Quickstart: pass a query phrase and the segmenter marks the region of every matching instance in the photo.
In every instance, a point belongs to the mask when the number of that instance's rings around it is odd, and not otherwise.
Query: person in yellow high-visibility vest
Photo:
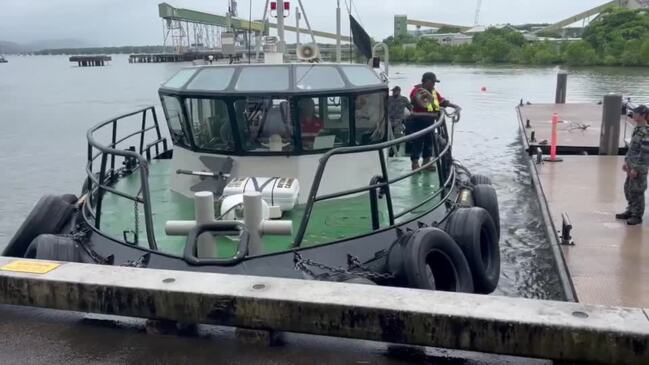
[[[440,82],[434,73],[430,72],[425,72],[422,77],[422,83],[415,86],[410,94],[411,102],[413,106],[413,114],[406,123],[406,134],[411,134],[428,127],[440,117],[441,108],[446,107],[451,107],[457,110],[461,109],[459,106],[444,98],[435,88],[435,84]],[[423,157],[422,166],[430,163],[432,156],[432,135],[419,138],[411,142],[410,149],[410,153],[412,168],[414,171],[420,167],[419,160]],[[434,170],[436,166],[432,165],[429,169]]]

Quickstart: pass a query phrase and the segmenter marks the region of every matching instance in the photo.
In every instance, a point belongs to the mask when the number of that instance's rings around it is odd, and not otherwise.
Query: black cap
[[[422,79],[422,83],[424,83],[429,80],[434,82],[435,83],[441,82],[438,80],[434,72],[427,72],[423,74]]]
[[[395,86],[390,90],[394,91],[397,90],[401,91],[401,90],[400,86]]]
[[[649,114],[649,107],[646,105],[642,104],[633,109],[633,113],[636,113],[644,116],[648,116]]]

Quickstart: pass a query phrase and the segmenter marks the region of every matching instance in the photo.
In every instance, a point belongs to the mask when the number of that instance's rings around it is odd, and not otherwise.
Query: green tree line
[[[542,41],[528,42],[521,33],[511,28],[491,28],[484,32],[475,35],[472,43],[458,46],[443,45],[433,39],[427,38],[415,39],[409,36],[398,39],[390,37],[384,41],[390,47],[390,59],[396,62],[419,63],[471,63],[494,64],[501,63],[539,65],[564,64],[578,66],[609,65],[618,66],[649,66],[649,11],[612,8],[605,12],[585,29],[581,40],[560,42]]]
[[[173,47],[153,46],[123,46],[119,47],[102,47],[80,48],[47,49],[34,52],[37,55],[78,55],[101,54],[134,54],[157,53],[170,53],[174,52]]]

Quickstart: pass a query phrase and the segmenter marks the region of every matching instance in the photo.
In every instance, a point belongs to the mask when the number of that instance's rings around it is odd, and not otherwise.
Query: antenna
[[[476,13],[475,11],[474,25],[476,25],[476,26],[480,24],[480,17],[482,2],[482,0],[477,0]]]

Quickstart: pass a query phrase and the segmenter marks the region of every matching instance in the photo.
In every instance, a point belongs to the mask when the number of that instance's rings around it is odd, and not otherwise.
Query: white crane
[[[475,26],[479,25],[480,19],[480,14],[481,10],[482,0],[477,0],[477,5],[475,14],[474,23]]]

